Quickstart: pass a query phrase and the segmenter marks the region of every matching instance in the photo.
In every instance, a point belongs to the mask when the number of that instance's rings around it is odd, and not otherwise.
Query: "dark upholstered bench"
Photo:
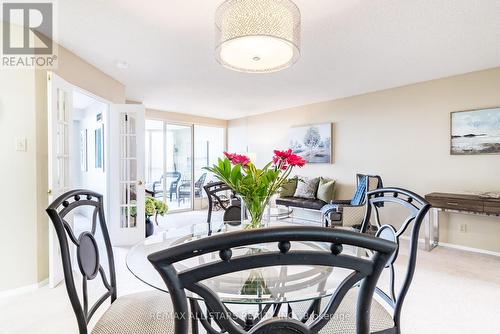
[[[295,197],[280,197],[276,199],[276,205],[284,206],[288,208],[298,208],[308,210],[317,211],[319,212],[324,205],[327,204],[325,201],[318,199],[307,199]],[[336,221],[340,220],[340,214],[336,212],[332,212],[328,214],[328,221]],[[320,218],[323,225],[325,217]]]
[[[327,203],[319,199],[309,199],[294,197],[281,197],[276,199],[276,204],[288,207],[296,207],[306,209],[315,210],[319,210]]]

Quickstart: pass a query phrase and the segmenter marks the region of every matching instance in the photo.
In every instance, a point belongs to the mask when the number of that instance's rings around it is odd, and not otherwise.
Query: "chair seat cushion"
[[[92,334],[166,334],[174,334],[173,307],[169,294],[158,291],[150,291],[128,295],[118,298],[109,308],[97,322],[92,331]]]
[[[309,199],[294,197],[284,197],[282,198],[278,198],[276,199],[276,203],[277,205],[281,205],[289,207],[296,207],[315,210],[319,210],[327,203],[323,201],[318,199]]]
[[[354,288],[350,290],[342,301],[339,307],[331,319],[319,333],[322,334],[356,334],[356,317],[357,291],[360,289]],[[370,333],[375,333],[389,329],[394,328],[394,322],[390,313],[375,299],[372,300],[370,315]]]

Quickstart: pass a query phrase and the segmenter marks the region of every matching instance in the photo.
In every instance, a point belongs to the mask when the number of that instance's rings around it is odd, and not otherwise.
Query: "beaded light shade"
[[[297,6],[291,0],[227,0],[219,6],[216,12],[216,30],[217,35],[216,50],[216,57],[219,63],[226,67],[237,71],[255,73],[263,73],[279,71],[290,66],[296,62],[300,55],[300,12]]]

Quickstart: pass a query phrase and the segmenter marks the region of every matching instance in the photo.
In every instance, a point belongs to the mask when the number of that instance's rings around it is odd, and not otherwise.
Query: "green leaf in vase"
[[[253,295],[258,296],[267,295],[271,294],[270,290],[268,289],[264,279],[260,271],[256,270],[251,270],[249,277],[245,282],[242,288],[241,293],[243,295]]]

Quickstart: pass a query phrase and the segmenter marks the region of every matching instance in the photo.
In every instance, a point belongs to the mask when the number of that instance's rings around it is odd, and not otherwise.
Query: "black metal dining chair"
[[[88,190],[72,190],[58,197],[46,210],[54,226],[60,246],[65,285],[74,312],[76,317],[80,334],[87,334],[89,322],[95,313],[106,300],[110,299],[111,305],[96,323],[92,331],[93,334],[156,334],[173,333],[174,320],[160,316],[166,314],[173,308],[168,294],[160,292],[149,292],[137,293],[117,298],[116,274],[112,247],[109,236],[104,213],[102,195]],[[88,285],[93,284],[98,284],[100,280],[92,281],[99,277],[105,291],[93,305],[89,305],[89,297]],[[91,217],[89,226],[79,226],[83,231],[77,233],[70,223],[75,214],[87,214]],[[76,285],[77,277],[82,277],[80,298]],[[77,266],[80,274],[75,272]],[[104,244],[101,250],[99,244]]]
[[[188,300],[186,294],[186,290],[201,297],[218,329],[213,326],[202,313],[200,304],[194,299],[190,300],[192,317],[194,314],[193,330],[197,328],[198,320],[208,332],[213,334],[225,332],[232,334],[254,333],[258,334],[269,333],[295,334],[300,333],[316,333],[334,319],[337,309],[347,292],[355,285],[360,283],[356,317],[356,334],[369,334],[370,306],[379,275],[398,246],[393,242],[349,231],[333,230],[328,228],[299,226],[286,226],[229,232],[193,241],[151,254],[147,257],[165,281],[171,296],[175,312],[175,334],[188,334],[189,319]],[[299,265],[313,265],[347,269],[350,272],[332,295],[327,306],[320,315],[307,325],[296,319],[278,316],[255,323],[248,317],[243,321],[230,312],[217,295],[203,281],[209,279],[213,279],[226,274],[259,268],[284,265],[288,266]],[[179,262],[214,252],[220,257],[214,261],[178,272],[174,265]],[[263,243],[277,243],[276,251],[258,252],[232,257],[232,249],[243,247],[251,247]],[[373,250],[373,254],[369,259],[342,254],[344,244]],[[294,250],[294,242],[309,242],[329,243],[329,247],[322,251]]]
[[[231,206],[238,206],[240,203],[239,199],[237,199],[235,194],[233,190],[225,183],[220,181],[211,182],[203,186],[208,198],[208,206],[207,223],[211,223],[212,216],[212,212],[217,209],[221,209],[225,211]],[[231,193],[230,198],[227,198],[226,194],[227,192]]]
[[[401,319],[402,307],[412,281],[416,267],[419,232],[423,221],[431,206],[426,200],[411,191],[399,188],[381,188],[367,193],[366,198],[367,204],[366,211],[363,221],[361,232],[366,233],[370,230],[376,230],[376,237],[394,242],[398,245],[398,249],[390,258],[385,267],[388,272],[388,285],[384,287],[382,277],[375,290],[375,295],[380,296],[372,303],[371,332],[379,334],[401,334]],[[396,278],[395,264],[399,254],[399,245],[407,239],[402,236],[409,231],[408,256],[406,263],[401,263],[404,274],[399,281]],[[340,331],[332,326],[328,325],[320,332],[331,334],[345,334],[345,331]],[[383,223],[381,219],[381,210],[392,211],[392,216],[385,214],[386,218],[391,217],[392,223]],[[339,308],[344,312],[352,312],[352,304],[346,303]],[[399,227],[393,225],[396,221],[394,217],[399,217],[402,213],[404,218],[400,222]],[[397,282],[402,282],[398,287]],[[351,328],[355,325],[351,323]],[[372,221],[375,225],[371,226]]]

